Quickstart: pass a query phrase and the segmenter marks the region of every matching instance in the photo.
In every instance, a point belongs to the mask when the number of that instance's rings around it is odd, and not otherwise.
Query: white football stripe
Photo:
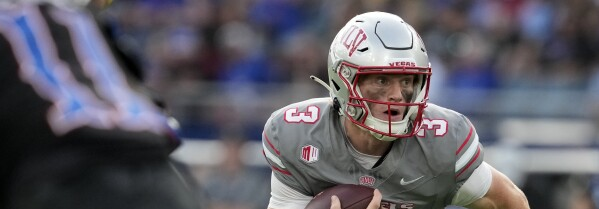
[[[477,149],[479,145],[479,138],[477,134],[475,134],[473,141],[468,148],[461,157],[457,160],[455,168],[455,172],[457,172],[465,166],[475,154]]]
[[[275,154],[271,153],[264,143],[262,143],[264,152],[266,157],[276,164],[280,167],[282,168],[286,168],[281,161]]]

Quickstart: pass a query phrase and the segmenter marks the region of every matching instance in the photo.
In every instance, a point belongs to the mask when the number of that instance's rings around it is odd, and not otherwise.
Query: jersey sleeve
[[[312,196],[305,195],[286,185],[280,181],[275,177],[273,172],[271,179],[271,197],[269,201],[268,208],[274,208],[279,209],[277,208],[294,209],[301,209],[305,208],[308,203],[312,200]]]
[[[271,168],[273,174],[273,178],[277,178],[277,180],[290,187],[298,191],[303,191],[301,185],[293,175],[289,166],[293,166],[286,160],[285,156],[289,156],[291,153],[286,153],[282,150],[282,146],[286,145],[293,146],[293,145],[284,144],[282,139],[280,125],[281,127],[281,117],[279,116],[280,110],[273,113],[266,123],[262,136],[263,153],[267,161]]]
[[[479,137],[474,126],[472,124],[466,117],[462,115],[462,122],[458,124],[456,128],[457,142],[457,149],[455,152],[456,157],[455,168],[455,175],[456,181],[460,186],[464,182],[471,176],[475,169],[479,167],[483,161],[483,153],[484,155],[483,147],[479,141]]]
[[[274,118],[278,112],[275,112],[268,120],[265,125],[265,127],[262,136],[263,153],[273,172],[280,174],[278,175],[283,175],[290,176],[291,174],[283,162],[279,148],[279,139],[277,135],[277,126],[273,122]]]
[[[462,185],[454,196],[451,203],[453,205],[462,206],[466,206],[483,197],[488,191],[491,185],[492,181],[492,175],[491,166],[484,162],[483,162]]]

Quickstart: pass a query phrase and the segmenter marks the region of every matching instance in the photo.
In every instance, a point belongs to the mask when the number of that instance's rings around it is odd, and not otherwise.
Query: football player
[[[383,12],[370,12],[354,16],[338,33],[331,44],[328,60],[328,84],[313,77],[330,91],[331,98],[316,98],[289,105],[274,112],[266,123],[263,135],[263,152],[272,169],[270,208],[304,208],[313,197],[325,189],[338,184],[359,184],[376,188],[382,195],[382,201],[372,203],[370,207],[420,209],[443,208],[449,205],[463,206],[469,208],[501,208],[520,209],[529,208],[525,195],[504,175],[483,161],[483,149],[474,126],[464,115],[449,109],[427,102],[430,78],[432,72],[426,49],[419,34],[399,16]],[[339,208],[339,201],[334,199],[332,208]]]
[[[162,109],[143,93],[143,86],[124,62],[125,57],[117,51],[113,42],[104,32],[94,17],[85,7],[85,0],[25,0],[21,1],[3,1],[0,6],[0,125],[2,132],[0,144],[0,208],[26,209],[85,208],[155,209],[196,209],[199,204],[184,180],[170,161],[169,154],[181,143],[168,123],[168,118]]]

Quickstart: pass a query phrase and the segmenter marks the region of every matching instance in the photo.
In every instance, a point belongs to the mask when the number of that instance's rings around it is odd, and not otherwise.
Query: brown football
[[[324,190],[313,198],[308,204],[305,209],[329,209],[331,202],[331,196],[335,195],[339,198],[341,205],[341,209],[365,209],[371,201],[373,197],[374,188],[369,187],[360,185],[346,184],[340,184],[342,185],[337,185]]]

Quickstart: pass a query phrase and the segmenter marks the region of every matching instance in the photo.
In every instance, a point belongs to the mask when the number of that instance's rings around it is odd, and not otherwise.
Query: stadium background
[[[269,170],[262,157],[260,140],[263,124],[271,112],[287,104],[314,97],[328,96],[326,90],[309,79],[310,74],[326,79],[326,58],[330,41],[346,21],[358,13],[377,10],[398,14],[413,26],[425,40],[433,68],[430,102],[454,109],[471,118],[486,149],[486,159],[509,176],[525,191],[533,208],[560,208],[582,209],[599,208],[596,203],[599,199],[599,142],[599,0],[589,0],[325,0],[120,0],[100,12],[100,17],[108,23],[123,50],[140,61],[148,85],[164,98],[165,103],[180,125],[179,133],[185,140],[183,146],[172,155],[193,172],[198,188],[211,198],[210,208],[265,208],[268,200]]]

